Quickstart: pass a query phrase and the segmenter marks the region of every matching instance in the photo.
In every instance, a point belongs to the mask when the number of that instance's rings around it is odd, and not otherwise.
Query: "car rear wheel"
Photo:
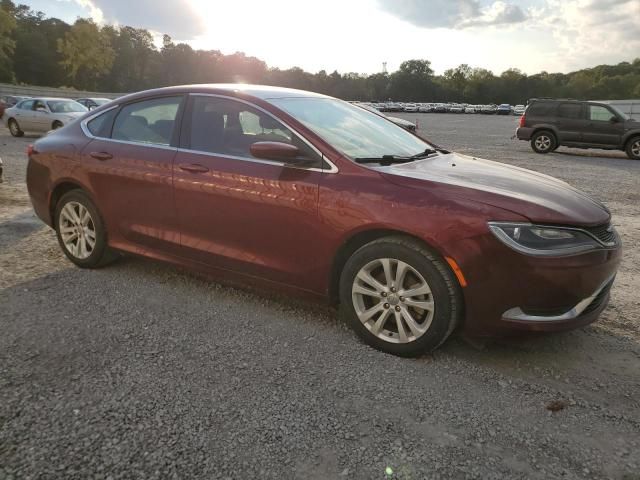
[[[24,133],[20,128],[18,122],[14,119],[10,119],[8,123],[8,125],[11,135],[15,137],[21,137],[25,134]]]
[[[636,160],[640,160],[640,136],[637,136],[630,139],[627,143],[626,152],[629,158]]]
[[[458,324],[462,313],[462,299],[456,279],[443,261],[417,242],[403,237],[387,237],[367,244],[355,252],[347,262],[341,276],[340,285],[340,306],[341,314],[359,336],[370,346],[385,352],[401,356],[414,356],[434,350],[446,340]]]
[[[531,139],[531,146],[535,153],[545,154],[551,152],[557,148],[557,143],[555,137],[551,132],[545,131],[541,131],[534,134]]]
[[[65,255],[76,265],[83,268],[96,268],[106,265],[117,258],[117,254],[108,248],[106,231],[103,220],[96,207],[85,192],[78,189],[64,194],[56,206],[55,215],[55,225],[58,241]]]

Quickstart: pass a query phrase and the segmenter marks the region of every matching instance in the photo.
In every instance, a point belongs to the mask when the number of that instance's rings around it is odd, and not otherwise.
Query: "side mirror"
[[[299,163],[303,159],[298,159],[300,151],[296,146],[281,142],[275,142],[266,141],[262,142],[256,142],[251,145],[250,150],[251,153],[254,157],[271,160],[282,161],[286,163]]]
[[[618,117],[614,115],[614,116],[611,117],[610,120],[611,123],[618,123],[620,121]]]

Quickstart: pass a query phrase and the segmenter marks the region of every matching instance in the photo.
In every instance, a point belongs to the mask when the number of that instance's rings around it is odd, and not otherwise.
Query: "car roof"
[[[32,100],[51,101],[75,101],[69,98],[51,97],[31,97],[33,98],[28,98],[28,100]]]
[[[280,98],[333,98],[328,96],[313,92],[295,89],[280,87],[262,85],[242,84],[195,84],[191,85],[185,85],[166,87],[138,92],[122,98],[125,99],[131,99],[139,97],[146,97],[150,95],[161,95],[175,93],[207,93],[228,94],[232,96],[241,95],[249,96],[264,100]]]

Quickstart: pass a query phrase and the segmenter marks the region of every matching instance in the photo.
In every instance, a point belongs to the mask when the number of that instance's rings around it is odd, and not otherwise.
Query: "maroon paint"
[[[267,86],[254,93],[216,86],[173,87],[130,95],[118,104],[160,94],[211,93],[244,99],[274,114],[307,139],[340,170],[337,174],[262,163],[240,161],[215,155],[118,143],[85,137],[78,122],[37,141],[28,165],[27,184],[34,208],[39,217],[50,226],[58,185],[72,184],[84,189],[93,199],[105,220],[110,246],[209,273],[233,283],[240,282],[316,298],[329,298],[334,290],[334,259],[346,242],[365,232],[398,231],[419,238],[443,257],[454,258],[469,283],[464,292],[466,333],[477,335],[489,335],[521,330],[550,331],[572,328],[594,321],[605,306],[570,322],[538,323],[514,323],[501,318],[502,313],[515,306],[554,308],[571,307],[590,294],[617,270],[621,256],[621,248],[546,259],[519,254],[498,241],[486,226],[488,221],[534,221],[560,225],[593,226],[609,221],[609,213],[568,185],[546,176],[513,167],[459,157],[452,161],[443,157],[399,166],[392,176],[353,163],[289,115],[262,99],[270,90]],[[410,169],[420,169],[419,178],[403,176]],[[89,116],[105,109],[108,105],[89,112]],[[264,151],[274,146],[262,145]]]

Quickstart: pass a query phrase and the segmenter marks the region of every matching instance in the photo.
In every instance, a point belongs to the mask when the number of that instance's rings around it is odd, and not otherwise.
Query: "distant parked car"
[[[520,104],[518,105],[516,105],[513,110],[513,114],[519,116],[523,115],[525,111],[525,106]]]
[[[530,142],[533,150],[537,153],[545,154],[554,150],[560,145],[579,148],[594,148],[625,151],[630,159],[640,160],[640,122],[631,119],[611,105],[585,101],[542,99],[532,99],[520,121],[516,134],[518,139]]]
[[[464,108],[462,105],[454,103],[449,106],[449,112],[452,113],[464,113]]]
[[[410,103],[408,103],[404,105],[404,111],[406,112],[413,113],[418,112],[418,107],[416,104]]]
[[[481,108],[481,113],[484,114],[495,114],[497,111],[497,107],[494,105],[483,105]]]
[[[23,96],[17,96],[8,95],[0,97],[0,118],[2,118],[5,110],[14,106],[21,101],[31,97]]]
[[[2,119],[14,137],[19,137],[23,136],[25,131],[40,132],[45,132],[60,128],[85,114],[88,110],[85,106],[71,99],[57,98],[34,98],[21,101],[13,107],[6,110],[3,115]]]
[[[358,106],[367,110],[378,114],[386,118],[390,121],[403,128],[410,131],[415,132],[417,128],[415,124],[411,122],[401,118],[388,116],[383,114],[379,111],[370,105],[366,104],[367,103],[354,102],[354,105]]]
[[[464,113],[469,114],[475,114],[476,112],[476,107],[473,105],[467,105],[464,110]]]
[[[510,115],[512,111],[512,108],[510,104],[501,104],[496,108],[496,113],[499,115]]]
[[[448,109],[446,105],[441,103],[436,103],[435,106],[434,111],[438,113],[444,113],[448,111]]]
[[[79,104],[80,103],[86,107],[90,110],[91,110],[97,107],[105,104],[111,101],[110,99],[104,98],[81,98],[76,100]]]

